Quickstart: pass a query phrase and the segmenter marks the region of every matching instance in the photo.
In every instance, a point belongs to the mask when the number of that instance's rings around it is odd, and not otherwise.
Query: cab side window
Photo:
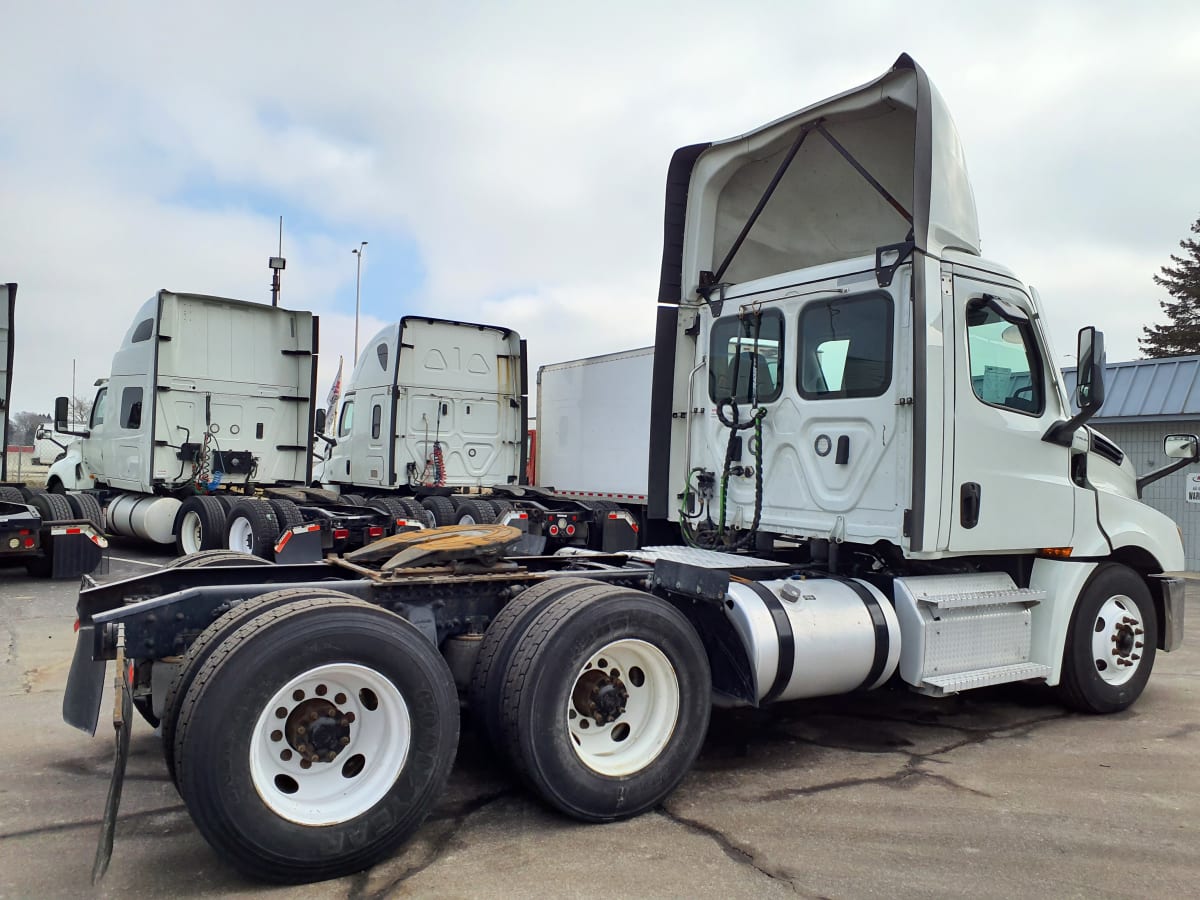
[[[120,423],[122,428],[132,430],[140,428],[141,423],[143,391],[141,387],[129,387],[122,390],[121,401]]]
[[[105,405],[107,396],[107,387],[99,389],[92,407],[89,425],[90,428],[94,428],[104,422]]]
[[[893,303],[890,295],[880,294],[809,303],[800,316],[800,360],[798,368],[799,392],[806,399],[875,397],[883,394],[891,384],[893,355]]]
[[[1017,306],[1001,298],[985,295],[969,301],[966,313],[966,327],[971,386],[976,397],[984,404],[1038,417],[1044,410],[1044,377],[1034,332],[1026,313]]]
[[[344,402],[339,422],[338,433],[338,437],[346,437],[351,433],[353,421],[354,400]]]
[[[718,403],[733,398],[737,403],[768,402],[779,398],[782,388],[783,318],[778,310],[767,310],[758,315],[730,316],[717,319],[712,326],[710,337],[709,391],[711,399]]]

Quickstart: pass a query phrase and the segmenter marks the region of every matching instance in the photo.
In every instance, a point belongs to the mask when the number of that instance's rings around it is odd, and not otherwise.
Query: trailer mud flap
[[[117,652],[113,723],[115,731],[115,759],[92,874],[92,883],[96,884],[104,875],[109,865],[113,849],[115,829],[129,753],[132,709],[132,700],[123,648]]]
[[[62,713],[65,722],[91,735],[95,735],[103,695],[106,659],[93,659],[95,635],[95,625],[90,624],[79,626],[76,644],[63,700]]]

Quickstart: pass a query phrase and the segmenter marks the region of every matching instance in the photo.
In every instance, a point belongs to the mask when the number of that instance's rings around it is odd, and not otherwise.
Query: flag
[[[326,434],[332,434],[336,432],[336,420],[337,406],[341,394],[343,362],[343,358],[339,355],[339,365],[338,370],[327,397],[326,410]]]

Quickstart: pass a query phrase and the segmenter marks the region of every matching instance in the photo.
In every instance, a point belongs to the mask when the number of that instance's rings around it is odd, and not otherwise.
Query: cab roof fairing
[[[737,282],[834,261],[870,255],[880,246],[904,242],[910,229],[916,249],[937,257],[950,248],[977,256],[980,250],[977,213],[961,143],[947,106],[922,69],[908,56],[902,54],[890,70],[874,81],[825,100],[732,139],[680,148],[672,159],[667,188],[663,262],[658,301],[664,303],[695,302],[700,272],[717,269],[801,131],[820,125],[911,215],[911,225],[823,136],[811,131],[721,280]]]

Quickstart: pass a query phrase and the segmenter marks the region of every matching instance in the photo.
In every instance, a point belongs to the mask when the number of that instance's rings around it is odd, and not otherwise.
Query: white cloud
[[[417,246],[427,278],[410,311],[510,325],[529,339],[532,365],[645,344],[653,337],[665,168],[676,146],[732,135],[878,75],[905,49],[925,67],[946,98],[960,127],[975,185],[986,252],[1042,288],[1059,351],[1069,350],[1076,327],[1090,321],[1110,329],[1110,359],[1134,356],[1139,326],[1157,318],[1159,293],[1150,280],[1200,211],[1190,156],[1200,140],[1193,71],[1200,19],[1194,4],[898,4],[756,3],[461,4],[452,11],[421,4],[212,3],[190,8],[145,4],[80,5],[66,18],[59,7],[26,5],[6,11],[6,78],[0,89],[0,169],[4,182],[4,279],[20,281],[16,404],[40,409],[68,388],[70,358],[79,360],[80,383],[99,375],[138,304],[160,286],[266,300],[276,221],[237,196],[276,197],[304,215],[286,237],[285,303],[323,314],[322,397],[339,353],[351,354],[353,273],[341,235],[407,234]],[[199,186],[219,185],[222,202],[199,210],[186,203]]]

